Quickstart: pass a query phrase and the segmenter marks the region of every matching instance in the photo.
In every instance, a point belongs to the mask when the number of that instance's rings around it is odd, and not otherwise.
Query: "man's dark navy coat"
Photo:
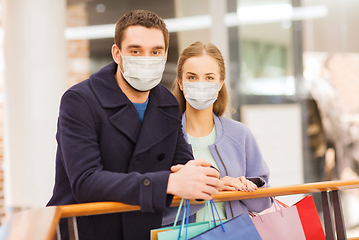
[[[140,122],[139,115],[134,106],[120,89],[114,76],[117,68],[116,63],[112,62],[86,80],[70,88],[62,97],[59,115],[57,137],[58,146],[56,160],[56,175],[53,196],[47,205],[59,205],[103,201],[116,201],[141,206],[141,211],[82,217],[78,217],[78,224],[80,239],[149,239],[150,229],[161,227],[162,211],[167,210],[171,203],[172,196],[166,194],[170,166],[181,163],[182,164],[193,158],[187,143],[185,142],[181,128],[181,117],[178,103],[171,93],[160,84],[150,91],[149,100],[143,122]],[[60,227],[63,239],[68,239],[66,221],[62,220]]]

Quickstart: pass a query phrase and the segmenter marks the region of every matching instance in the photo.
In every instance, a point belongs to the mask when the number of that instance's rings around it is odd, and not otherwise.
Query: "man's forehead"
[[[164,36],[161,30],[156,28],[148,28],[141,26],[135,25],[137,26],[129,26],[124,32],[124,33],[121,45],[126,48],[130,47],[130,46],[134,47],[149,48],[163,48],[165,47]]]

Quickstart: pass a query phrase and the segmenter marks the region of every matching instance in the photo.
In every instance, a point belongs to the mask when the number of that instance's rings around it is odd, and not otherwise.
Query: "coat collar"
[[[122,106],[131,103],[118,85],[115,75],[117,70],[117,65],[114,61],[106,66],[96,73],[92,74],[89,79],[92,90],[95,94],[100,104],[104,108],[114,108]]]
[[[159,143],[165,139],[169,135],[180,128],[180,121],[179,108],[178,104],[176,100],[171,105],[172,95],[168,98],[166,103],[158,94],[159,90],[158,85],[157,89],[153,89],[150,93],[148,105],[145,113],[144,118],[137,143],[133,155],[136,155],[146,151]],[[172,113],[177,110],[179,112],[176,118]]]
[[[167,136],[177,129],[180,123],[180,117],[177,118],[168,112],[174,113],[178,108],[178,103],[171,93],[161,85],[157,86],[150,91],[149,100],[145,114],[143,123],[140,122],[139,115],[133,104],[122,91],[118,85],[115,76],[117,69],[117,64],[112,62],[90,77],[90,85],[100,104],[104,108],[113,109],[114,113],[109,118],[110,123],[136,144],[134,155],[145,151],[164,139]]]

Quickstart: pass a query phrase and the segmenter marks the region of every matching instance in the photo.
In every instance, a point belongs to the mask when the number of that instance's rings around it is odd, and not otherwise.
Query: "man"
[[[216,171],[204,160],[194,160],[189,148],[184,139],[181,127],[181,118],[178,103],[170,92],[159,84],[167,57],[169,34],[162,19],[152,12],[136,10],[126,14],[116,23],[115,43],[112,47],[112,54],[114,61],[86,80],[70,88],[62,97],[59,115],[57,137],[58,147],[56,159],[56,174],[53,195],[48,205],[58,205],[102,201],[116,201],[141,206],[141,211],[82,217],[78,218],[79,239],[149,239],[150,229],[161,227],[162,212],[169,208],[173,195],[191,199],[198,198],[207,200],[223,186]],[[68,238],[66,221],[62,220],[60,227],[63,240]]]

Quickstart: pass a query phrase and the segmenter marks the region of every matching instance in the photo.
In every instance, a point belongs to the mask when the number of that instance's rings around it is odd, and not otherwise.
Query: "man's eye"
[[[135,50],[134,49],[131,53],[135,55],[139,54],[139,51]]]
[[[159,51],[155,51],[151,54],[156,55],[158,55],[162,53]]]

